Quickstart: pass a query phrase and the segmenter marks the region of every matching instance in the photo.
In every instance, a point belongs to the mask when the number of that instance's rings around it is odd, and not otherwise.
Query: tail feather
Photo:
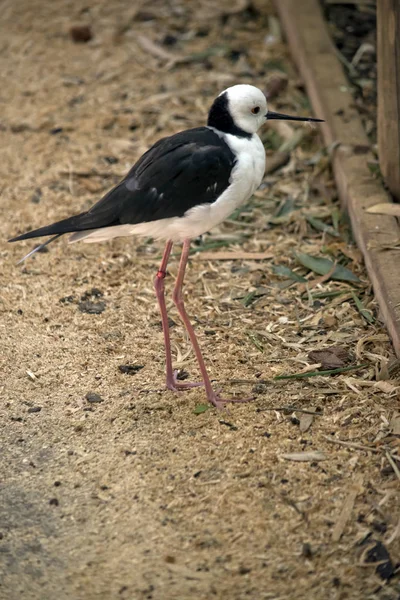
[[[55,235],[49,239],[45,242],[37,246],[21,259],[15,264],[19,265],[20,264],[37,252],[41,251],[44,248],[50,243],[54,241],[63,235],[63,234],[60,233]]]
[[[88,213],[86,212],[62,220],[52,224],[20,235],[7,241],[12,242],[44,236],[53,235],[59,235],[71,232],[80,231],[91,228],[90,225],[90,221],[93,221],[93,217],[88,219]]]

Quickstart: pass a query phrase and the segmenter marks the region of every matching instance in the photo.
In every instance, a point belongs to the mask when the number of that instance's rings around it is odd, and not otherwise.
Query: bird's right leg
[[[182,253],[173,295],[173,300],[177,308],[190,338],[198,363],[203,379],[208,400],[217,408],[222,408],[227,403],[234,403],[247,402],[253,400],[253,398],[239,399],[240,398],[222,399],[213,389],[211,383],[197,339],[194,329],[186,312],[184,304],[182,289],[184,277],[190,249],[190,240],[186,239],[183,243]]]
[[[203,385],[203,383],[196,383],[182,382],[177,379],[177,373],[179,372],[173,370],[168,318],[165,300],[164,287],[164,280],[166,276],[166,270],[173,243],[172,241],[168,241],[165,247],[160,267],[156,275],[154,283],[156,295],[159,305],[161,317],[166,356],[166,387],[171,390],[175,391],[193,388]]]

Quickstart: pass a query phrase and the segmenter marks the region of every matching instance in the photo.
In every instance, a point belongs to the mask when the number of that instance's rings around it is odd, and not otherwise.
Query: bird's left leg
[[[173,370],[172,365],[171,345],[170,340],[168,317],[165,300],[164,287],[164,280],[166,276],[166,270],[173,243],[172,241],[168,241],[165,248],[160,267],[156,275],[154,283],[156,295],[159,305],[161,315],[162,327],[163,331],[166,356],[166,387],[169,389],[174,391],[187,389],[203,385],[202,383],[198,383],[180,382],[177,378],[177,373],[179,372]]]
[[[241,399],[231,398],[233,399],[221,399],[217,393],[212,388],[211,383],[197,339],[192,325],[185,309],[182,293],[182,287],[187,263],[189,255],[190,245],[190,240],[185,240],[183,243],[181,258],[175,286],[173,293],[173,300],[176,305],[190,338],[199,366],[203,379],[208,400],[217,408],[222,408],[225,403],[232,402],[247,402],[253,400],[253,398]]]

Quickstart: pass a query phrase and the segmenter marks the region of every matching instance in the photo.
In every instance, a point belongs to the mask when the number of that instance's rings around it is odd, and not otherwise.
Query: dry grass
[[[1,328],[1,396],[2,450],[0,598],[130,599],[248,598],[285,600],[289,598],[394,600],[400,593],[398,574],[386,581],[390,569],[385,547],[395,566],[399,559],[399,372],[388,337],[383,329],[359,254],[338,208],[329,166],[329,152],[322,152],[317,130],[286,125],[262,132],[271,161],[278,149],[289,154],[289,163],[268,175],[249,206],[198,242],[185,284],[188,303],[212,376],[227,392],[257,395],[254,403],[230,408],[229,414],[204,409],[204,394],[200,388],[177,396],[162,390],[164,362],[160,321],[151,283],[162,249],[148,240],[119,240],[107,245],[67,245],[63,240],[19,268],[14,264],[31,245],[2,245]],[[2,239],[79,211],[97,200],[157,137],[203,123],[212,97],[229,84],[246,81],[265,89],[274,70],[286,73],[290,82],[272,102],[276,110],[306,114],[310,111],[268,3],[259,0],[246,10],[247,2],[135,3],[124,1],[92,4],[31,2],[3,4],[1,47],[1,116]],[[195,378],[199,373],[187,339],[171,305],[176,364]],[[107,307],[99,316],[83,313],[77,308],[82,296],[96,287]],[[295,259],[298,252],[331,259],[328,275],[314,274]],[[86,44],[74,44],[67,33],[72,24],[90,24],[94,39]],[[340,373],[323,376],[317,370],[331,370],[332,353],[308,356],[311,351],[339,347]],[[360,279],[353,284],[331,279],[333,263],[344,266]],[[136,375],[123,375],[117,368],[123,364],[144,365]],[[90,404],[84,396],[92,390],[105,401]],[[173,47],[161,44],[167,34],[178,39]],[[171,263],[171,276],[177,272],[176,257]],[[293,271],[307,280],[294,282]]]

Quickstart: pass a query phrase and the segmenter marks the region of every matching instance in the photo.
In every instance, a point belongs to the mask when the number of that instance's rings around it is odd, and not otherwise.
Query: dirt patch
[[[2,454],[0,562],[0,598],[120,599],[231,598],[396,599],[399,595],[399,454],[399,368],[378,313],[360,257],[337,205],[328,152],[322,149],[317,130],[283,125],[262,131],[270,163],[280,157],[251,202],[217,230],[195,242],[185,288],[189,307],[214,383],[228,393],[254,394],[255,402],[220,412],[205,407],[201,388],[178,395],[163,390],[164,358],[160,320],[152,286],[162,247],[149,240],[117,240],[109,244],[68,246],[62,239],[21,267],[14,264],[33,244],[1,245],[1,396]],[[24,2],[3,7],[1,46],[1,239],[80,211],[95,202],[151,143],[162,135],[204,123],[211,99],[228,85],[244,81],[268,90],[272,74],[286,84],[273,85],[273,109],[304,114],[311,111],[268,2],[136,3],[122,1],[110,4]],[[176,366],[198,377],[195,359],[173,306],[169,303]],[[89,29],[91,39],[75,41],[70,27]],[[169,290],[178,265],[174,255],[170,268]],[[321,356],[314,351],[336,348]]]

